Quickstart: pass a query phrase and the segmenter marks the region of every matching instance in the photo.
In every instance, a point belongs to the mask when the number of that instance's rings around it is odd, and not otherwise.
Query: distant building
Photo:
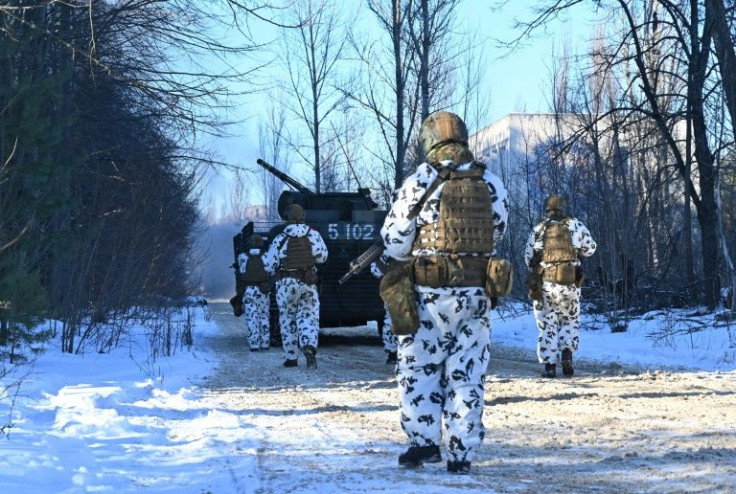
[[[587,147],[579,143],[570,148],[565,147],[572,137],[582,129],[582,120],[579,115],[569,114],[513,113],[507,115],[470,137],[470,145],[476,156],[488,165],[492,171],[502,178],[510,194],[512,202],[512,212],[516,220],[525,219],[531,225],[538,219],[540,207],[545,197],[552,193],[564,193],[576,187],[570,183],[570,170],[590,159],[591,155]]]
[[[521,264],[519,260],[528,231],[541,218],[544,199],[551,194],[561,194],[568,200],[568,213],[581,219],[599,237],[605,234],[609,239],[599,251],[598,258],[604,259],[607,248],[611,265],[606,268],[616,277],[616,269],[623,270],[625,266],[614,266],[630,243],[649,241],[642,232],[640,222],[644,221],[648,232],[655,236],[671,238],[678,233],[660,231],[664,227],[655,220],[662,217],[663,211],[673,217],[672,224],[683,223],[676,218],[682,214],[683,186],[678,180],[660,180],[667,163],[672,161],[671,149],[651,123],[639,120],[623,122],[606,117],[594,123],[589,115],[575,114],[533,114],[513,113],[507,115],[471,136],[470,146],[476,157],[502,178],[510,195],[510,229],[507,235],[509,254],[516,262],[517,270]],[[668,241],[658,245],[651,241],[649,262],[656,263],[667,257]],[[684,153],[685,149],[686,123],[682,121],[675,123],[673,133]]]

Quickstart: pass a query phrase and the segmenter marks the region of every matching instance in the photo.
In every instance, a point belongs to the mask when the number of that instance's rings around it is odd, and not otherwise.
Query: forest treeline
[[[210,16],[191,2],[123,1],[84,0],[80,1],[3,0],[0,4],[0,292],[2,328],[0,338],[4,344],[51,337],[48,333],[33,334],[31,330],[41,318],[54,318],[64,352],[76,352],[91,339],[99,352],[114,344],[114,336],[95,334],[101,325],[122,316],[131,317],[131,308],[154,309],[182,301],[192,292],[192,239],[199,223],[196,188],[200,175],[193,164],[204,157],[192,145],[193,130],[215,125],[207,110],[217,103],[224,77],[211,76],[194,62],[175,67],[168,59],[204,51],[215,54],[233,49],[208,38],[202,27]]]
[[[733,2],[718,0],[664,2],[619,0],[600,2],[536,2],[535,15],[517,23],[519,43],[553,19],[569,13],[572,7],[595,8],[599,23],[585,50],[561,54],[551,68],[548,138],[509,174],[510,181],[523,184],[522,201],[512,202],[512,218],[530,228],[539,216],[545,195],[560,192],[569,200],[570,212],[585,220],[599,246],[595,256],[586,260],[588,300],[596,296],[599,307],[612,313],[631,308],[639,311],[665,307],[706,306],[711,310],[723,304],[733,308],[735,274],[732,255],[736,244],[734,217],[736,213],[734,135],[736,116],[736,53],[735,49],[736,11]],[[509,250],[518,260],[522,247],[523,234]]]

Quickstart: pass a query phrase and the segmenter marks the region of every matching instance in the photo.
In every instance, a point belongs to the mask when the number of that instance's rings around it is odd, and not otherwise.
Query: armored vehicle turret
[[[306,223],[320,233],[326,243],[329,253],[327,262],[318,266],[320,302],[320,328],[364,325],[369,321],[377,321],[380,333],[384,314],[383,303],[378,294],[379,280],[372,276],[367,269],[352,278],[346,284],[340,284],[339,280],[350,267],[350,262],[374,244],[380,237],[380,229],[388,211],[379,209],[371,197],[369,189],[360,189],[356,192],[335,192],[317,193],[260,159],[256,162],[295,190],[282,191],[277,204],[279,216],[286,221],[285,212],[289,205],[296,203],[304,208],[306,215]],[[285,226],[285,222],[264,231],[255,224],[255,230],[247,227],[234,240],[235,247],[247,240],[247,235],[252,232],[262,235],[269,243]],[[275,305],[272,299],[272,310]]]

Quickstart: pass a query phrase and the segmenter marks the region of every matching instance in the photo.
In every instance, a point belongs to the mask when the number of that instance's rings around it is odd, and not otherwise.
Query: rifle
[[[339,284],[343,284],[345,282],[351,277],[361,272],[366,267],[381,256],[385,249],[383,241],[382,240],[375,243],[368,249],[361,254],[356,258],[350,262],[350,270],[339,280]]]
[[[358,273],[375,260],[379,258],[385,249],[383,240],[379,240],[357,258],[350,262],[350,270],[338,281],[341,285],[352,276]],[[459,165],[459,163],[452,163],[452,164],[440,170],[434,181],[427,189],[423,198],[415,204],[409,212],[407,219],[413,219],[418,215],[425,202],[437,188]]]

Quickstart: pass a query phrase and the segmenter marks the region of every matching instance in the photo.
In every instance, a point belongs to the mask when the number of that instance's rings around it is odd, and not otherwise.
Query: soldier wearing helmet
[[[534,287],[530,290],[536,322],[539,332],[537,354],[540,363],[544,364],[543,377],[556,378],[556,364],[561,363],[564,377],[574,376],[573,353],[578,349],[579,337],[580,290],[583,279],[580,258],[593,255],[597,246],[585,225],[577,219],[565,216],[565,202],[561,195],[550,195],[545,202],[546,218],[535,226],[528,239],[525,252],[525,262],[530,271],[537,274]]]
[[[564,217],[564,200],[562,196],[557,195],[549,196],[545,202],[545,210],[547,217],[558,221]]]
[[[286,211],[287,224],[283,231],[275,237],[264,259],[266,270],[276,276],[276,299],[279,310],[279,322],[284,352],[284,367],[294,367],[298,366],[298,354],[300,348],[305,357],[307,367],[316,368],[316,354],[318,345],[319,317],[320,304],[317,287],[317,264],[327,261],[328,250],[320,234],[305,223],[306,217],[303,207],[297,204],[291,204]]]
[[[248,241],[248,251],[238,255],[238,268],[240,275],[244,315],[248,331],[248,341],[251,352],[262,350],[268,350],[270,346],[269,307],[270,275],[266,272],[263,260],[264,250],[264,239],[259,234],[252,234]]]
[[[453,113],[441,111],[428,116],[421,126],[420,139],[426,158],[399,188],[381,231],[388,257],[410,263],[414,284],[410,299],[415,298],[420,323],[414,333],[398,336],[397,381],[399,385],[401,424],[410,441],[409,449],[399,456],[399,465],[410,469],[424,463],[442,461],[441,445],[447,452],[447,470],[452,473],[468,473],[472,460],[483,440],[484,376],[489,357],[492,301],[485,287],[487,268],[491,256],[505,234],[508,214],[508,196],[501,179],[476,160],[468,147],[468,131],[462,119]]]
[[[428,116],[423,123],[420,132],[420,141],[426,157],[426,161],[430,163],[451,160],[455,162],[473,161],[473,155],[468,148],[468,133],[465,123],[454,113],[439,111]]]

